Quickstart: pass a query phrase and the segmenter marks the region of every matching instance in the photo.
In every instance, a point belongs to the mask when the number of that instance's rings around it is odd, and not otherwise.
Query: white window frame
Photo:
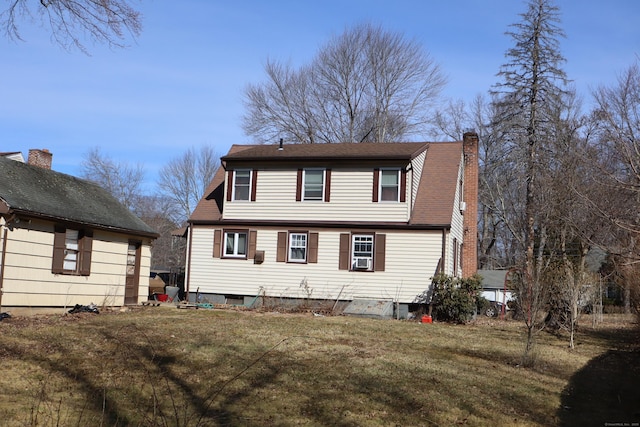
[[[246,259],[248,255],[248,245],[249,233],[246,231],[225,231],[223,241],[223,256],[227,258],[242,258]],[[231,252],[228,251],[227,243],[230,236],[233,238],[233,247]],[[239,248],[240,235],[244,235],[244,248]],[[240,253],[240,249],[244,249],[244,253]]]
[[[373,267],[375,250],[374,246],[375,238],[374,234],[352,234],[351,239],[351,249],[352,253],[351,260],[351,270],[360,271],[373,271]],[[368,264],[366,268],[357,266],[365,259],[368,260]],[[370,250],[363,251],[360,245],[370,245]]]
[[[295,263],[307,263],[308,245],[308,233],[304,232],[290,232],[288,242],[288,261]],[[304,253],[303,258],[294,258],[292,249],[303,249]],[[304,244],[301,246],[299,238],[302,238]]]
[[[401,197],[400,192],[402,187],[401,184],[401,170],[397,168],[388,168],[384,169],[380,169],[379,184],[378,182],[379,187],[378,192],[379,196],[378,198],[379,202],[399,202]],[[396,189],[397,191],[397,198],[390,200],[385,200],[384,195],[383,188],[386,187],[383,183],[384,181],[383,176],[384,178],[385,173],[390,174],[390,172],[395,172],[397,179]]]
[[[127,270],[126,274],[129,276],[135,275],[135,270],[137,251],[137,244],[130,242],[128,246],[127,255]]]
[[[326,188],[326,169],[304,169],[302,179],[302,201],[324,201],[325,194]],[[306,180],[308,172],[320,172],[322,177],[321,189],[321,193],[319,197],[307,197],[307,184]],[[316,183],[312,185],[317,185]]]
[[[63,270],[67,272],[79,272],[80,250],[80,230],[66,229],[65,234],[65,245],[63,265]]]
[[[232,201],[251,201],[251,194],[253,174],[251,169],[236,169],[233,174],[233,184],[232,189],[233,187]],[[247,184],[242,184],[242,186],[247,188],[246,198],[238,198],[237,186],[239,186],[237,182],[239,173],[247,173],[247,171],[249,176],[249,180]]]

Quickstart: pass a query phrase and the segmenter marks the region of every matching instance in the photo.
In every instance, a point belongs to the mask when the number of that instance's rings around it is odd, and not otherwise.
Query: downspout
[[[443,227],[442,232],[442,243],[441,247],[442,247],[441,259],[442,261],[440,267],[441,267],[439,273],[444,273],[446,269],[445,264],[446,266],[446,246],[447,248],[446,239],[446,233],[447,229]]]
[[[6,258],[5,256],[6,252],[7,241],[8,235],[8,229],[4,223],[0,227],[1,232],[0,235],[1,244],[0,242],[0,310],[2,307],[3,283]]]
[[[414,180],[415,180],[414,176],[413,159],[412,159],[409,164],[405,169],[406,172],[411,172],[410,185],[406,184],[407,179],[408,181],[408,176],[409,175],[405,174],[405,187],[406,185],[405,191],[409,193],[409,197],[406,197],[406,201],[408,213],[408,223],[411,224],[413,217],[413,210],[415,201],[413,195]]]
[[[192,236],[191,229],[193,225],[192,223],[190,226],[187,226],[187,250],[185,274],[185,297],[187,302],[189,302],[190,280],[191,255],[192,249]]]

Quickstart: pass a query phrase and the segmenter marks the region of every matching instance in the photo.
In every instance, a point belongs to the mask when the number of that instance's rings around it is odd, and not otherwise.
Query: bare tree
[[[81,166],[81,175],[82,177],[99,185],[108,191],[125,206],[135,213],[142,193],[142,185],[144,178],[144,169],[140,164],[132,165],[126,162],[117,162],[96,147],[89,150],[84,156]]]
[[[580,161],[581,153],[587,143],[582,134],[584,119],[579,112],[580,106],[573,92],[569,92],[564,101],[555,114],[557,118],[554,124],[554,140],[545,146],[546,150],[542,156],[547,167],[540,174],[540,186],[545,198],[544,209],[549,212],[548,219],[550,236],[547,242],[546,257],[550,259],[550,268],[544,272],[542,278],[550,292],[545,326],[554,329],[565,328],[569,333],[569,347],[574,348],[574,338],[580,313],[585,304],[592,302],[598,289],[599,280],[597,274],[600,266],[593,262],[587,263],[588,255],[601,251],[593,244],[603,235],[608,234],[608,229],[584,200],[573,189],[591,193],[592,189],[591,183],[596,171],[594,164]]]
[[[124,47],[127,36],[137,37],[142,30],[141,14],[132,7],[127,0],[44,0],[38,1],[26,0],[10,0],[0,14],[0,25],[8,39],[23,40],[19,28],[19,20],[32,20],[37,17],[43,26],[49,26],[52,40],[65,48],[75,47],[87,54],[87,49],[80,40],[85,37],[101,43],[105,43],[111,47]]]
[[[385,31],[380,27],[369,25],[359,25],[330,40],[318,53],[312,63],[297,70],[275,61],[268,61],[265,67],[267,78],[266,83],[250,85],[245,90],[246,113],[243,118],[243,128],[248,135],[263,143],[273,143],[280,139],[300,143],[343,142],[383,142],[396,141],[424,133],[431,120],[433,105],[446,81],[439,67],[417,42],[405,40],[401,34]]]
[[[640,264],[640,64],[636,62],[618,76],[617,83],[609,87],[601,86],[593,92],[597,107],[591,112],[590,144],[584,151],[585,162],[597,165],[597,173],[593,177],[593,189],[592,193],[580,192],[584,199],[589,201],[590,208],[598,213],[611,227],[611,231],[598,242],[615,257],[625,283],[625,307],[628,312],[632,306],[631,297],[640,294],[640,288],[627,272],[637,271],[633,264]],[[640,306],[637,300],[632,305]]]
[[[151,265],[152,269],[177,269],[184,268],[186,260],[186,239],[176,236],[175,233],[179,226],[170,217],[170,207],[165,203],[163,198],[159,196],[141,196],[138,205],[136,212],[141,219],[159,233],[159,237],[152,243],[151,254]]]
[[[540,157],[546,145],[554,139],[554,113],[560,110],[563,102],[564,86],[567,82],[566,75],[560,66],[564,61],[559,49],[559,38],[565,35],[559,25],[559,9],[549,0],[530,0],[521,22],[513,25],[513,30],[506,32],[516,44],[506,52],[507,63],[502,66],[498,74],[502,80],[494,92],[498,97],[497,120],[504,131],[503,136],[507,145],[506,152],[517,174],[509,187],[517,191],[508,198],[498,198],[503,202],[517,203],[516,212],[523,212],[520,223],[513,222],[508,224],[515,238],[521,243],[524,254],[524,285],[527,289],[518,296],[526,300],[526,311],[527,340],[524,357],[527,362],[534,343],[534,334],[538,325],[538,313],[544,303],[544,292],[541,281],[541,272],[545,264],[544,252],[549,233],[542,193],[538,187],[539,176],[546,166]]]
[[[627,195],[623,199],[626,203],[621,206],[599,206],[618,227],[635,234],[640,234],[640,214],[638,210],[634,210],[640,200],[640,65],[635,63],[619,76],[617,85],[610,87],[600,87],[593,93],[598,107],[592,114],[595,125],[594,131],[599,155],[605,156],[599,163],[603,179],[602,183],[617,191],[619,196]],[[615,207],[615,212],[610,210]]]
[[[211,146],[203,146],[198,150],[192,148],[188,149],[181,157],[172,160],[160,170],[158,182],[159,191],[166,199],[169,205],[170,216],[176,224],[183,224],[192,212],[198,202],[202,197],[219,166],[219,157]]]

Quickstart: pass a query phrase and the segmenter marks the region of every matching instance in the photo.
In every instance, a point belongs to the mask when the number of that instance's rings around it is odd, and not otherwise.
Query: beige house
[[[148,298],[151,242],[158,236],[155,232],[103,189],[89,182],[51,170],[51,153],[45,150],[30,150],[29,165],[0,155],[0,308],[4,311],[22,309],[65,308],[76,305],[120,306],[138,303]]]
[[[283,299],[352,300],[356,298],[387,299],[406,305],[422,302],[430,290],[432,277],[438,272],[459,276],[473,275],[476,270],[477,199],[478,179],[478,135],[468,132],[463,141],[435,143],[365,143],[235,146],[221,160],[222,166],[189,219],[186,289],[191,295],[235,302],[251,301],[260,296]]]

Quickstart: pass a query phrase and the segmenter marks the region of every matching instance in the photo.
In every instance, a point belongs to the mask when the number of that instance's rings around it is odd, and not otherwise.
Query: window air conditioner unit
[[[466,208],[466,202],[462,201],[461,201],[459,206],[460,210],[461,213],[465,212]]]
[[[371,260],[370,258],[366,258],[358,257],[359,258],[355,258],[354,267],[354,269],[365,269],[365,270],[370,268],[370,264]]]

